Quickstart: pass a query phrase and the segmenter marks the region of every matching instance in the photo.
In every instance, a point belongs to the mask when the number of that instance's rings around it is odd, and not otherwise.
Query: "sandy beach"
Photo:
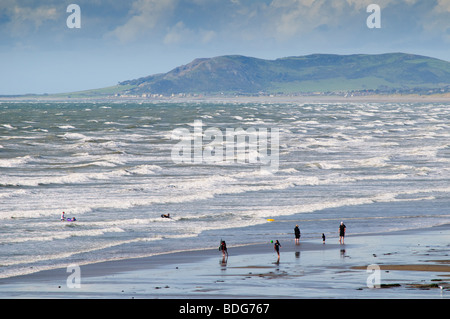
[[[224,259],[217,248],[170,253],[140,258],[117,260],[79,266],[79,286],[75,287],[71,269],[54,269],[0,280],[0,298],[56,298],[83,299],[87,298],[144,299],[166,298],[173,299],[246,299],[251,298],[266,299],[315,298],[335,299],[388,299],[397,298],[450,299],[450,224],[441,226],[425,229],[393,232],[375,235],[347,235],[344,245],[340,245],[336,237],[327,239],[324,245],[321,240],[300,241],[298,246],[291,237],[279,238],[282,246],[279,261],[271,242],[236,246],[230,241],[228,245],[229,257]],[[368,265],[379,267],[379,272],[368,271]],[[378,282],[372,280],[376,274]],[[371,283],[379,284],[370,288]]]

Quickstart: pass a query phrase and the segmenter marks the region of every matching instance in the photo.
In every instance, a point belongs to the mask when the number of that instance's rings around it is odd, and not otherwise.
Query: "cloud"
[[[22,5],[21,2],[13,0],[2,0],[2,4],[0,6],[0,15],[5,17],[2,24],[2,28],[4,32],[13,37],[27,35],[35,32],[42,28],[47,22],[56,20],[63,15],[57,11],[57,7],[49,5],[45,5],[34,7]]]
[[[187,28],[182,21],[179,21],[179,22],[169,29],[168,33],[165,36],[163,40],[164,44],[172,44],[179,43],[188,38],[191,38],[193,35],[193,31]]]
[[[110,34],[118,38],[120,41],[125,43],[134,41],[144,35],[150,32],[159,26],[173,12],[176,3],[175,0],[138,0],[133,3],[129,14],[130,18],[122,25],[115,28]]]
[[[194,30],[187,27],[183,21],[179,21],[172,27],[168,28],[168,32],[164,35],[163,43],[168,45],[177,44],[184,44],[188,43],[193,44],[200,43],[204,44],[212,42],[217,37],[217,33],[212,30],[206,30],[202,29],[198,30]]]
[[[202,30],[200,34],[201,38],[201,42],[203,43],[207,43],[211,42],[217,37],[217,33],[215,31],[211,30]]]
[[[450,12],[450,1],[446,0],[439,0],[437,1],[436,10],[440,11],[449,12]]]
[[[440,32],[442,38],[446,43],[450,43],[450,0],[438,0],[433,10],[426,15],[427,19],[425,24],[424,22],[424,29],[427,34],[433,34],[437,31]]]
[[[311,33],[318,28],[329,30],[333,27],[341,25],[345,22],[348,17],[354,13],[354,9],[350,10],[350,5],[344,0],[336,0],[332,1],[324,0],[273,0],[268,6],[264,8],[267,23],[265,30],[269,33],[272,29],[271,36],[280,40],[288,40],[295,37]]]

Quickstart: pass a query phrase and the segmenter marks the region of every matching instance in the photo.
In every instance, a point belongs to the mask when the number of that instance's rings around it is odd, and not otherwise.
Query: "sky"
[[[178,66],[189,63],[196,58],[204,58],[233,54],[270,59],[319,53],[344,54],[402,52],[429,56],[450,61],[450,0],[127,0],[0,0],[0,95],[58,93],[100,88],[115,85],[119,82],[159,73],[165,73]],[[376,4],[380,10],[367,10],[370,4]],[[379,27],[373,27],[374,22],[379,22]],[[78,9],[72,8],[71,4],[76,4]]]

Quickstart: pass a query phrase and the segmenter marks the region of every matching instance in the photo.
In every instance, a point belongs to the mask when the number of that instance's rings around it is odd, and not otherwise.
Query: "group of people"
[[[61,215],[61,221],[76,221],[76,218],[75,217],[69,218],[71,217],[67,218],[65,216],[65,212],[62,212]]]
[[[346,225],[341,221],[340,225],[339,226],[339,242],[340,244],[344,244],[344,240],[346,229]],[[298,225],[296,225],[294,229],[295,243],[295,244],[299,244],[299,240],[301,236],[301,233]],[[280,258],[279,249],[281,245],[277,239],[274,245],[275,252],[276,250],[278,257],[279,258]],[[326,237],[324,233],[322,233],[322,239],[324,245],[325,243]]]
[[[346,228],[345,224],[342,221],[339,226],[339,242],[340,244],[344,244],[344,240]],[[223,257],[223,258],[228,257],[228,253],[226,244],[224,240],[221,240],[220,246],[219,247],[219,251],[222,251]],[[299,244],[299,240],[301,236],[301,233],[298,225],[296,225],[294,229],[295,243],[295,244]],[[276,252],[278,257],[278,261],[280,258],[280,251],[281,245],[280,243],[277,239],[274,244],[274,249]],[[322,233],[322,239],[324,245],[325,243],[326,237],[324,233]]]
[[[344,244],[344,240],[346,228],[345,224],[341,221],[339,228],[339,242],[340,244]],[[300,230],[298,225],[296,225],[294,229],[295,241],[296,244],[299,244],[299,241],[301,234]],[[322,239],[324,245],[325,243],[326,237],[324,233],[322,233]]]

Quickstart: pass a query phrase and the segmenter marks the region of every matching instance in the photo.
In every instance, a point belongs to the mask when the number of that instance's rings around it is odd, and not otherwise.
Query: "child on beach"
[[[280,249],[281,245],[277,239],[274,245],[274,248],[277,253],[278,257],[278,259],[280,258],[279,247]]]
[[[221,243],[219,249],[219,250],[223,251],[222,252],[224,258],[226,254],[226,257],[228,257],[228,254],[226,245],[225,241],[221,240]]]

